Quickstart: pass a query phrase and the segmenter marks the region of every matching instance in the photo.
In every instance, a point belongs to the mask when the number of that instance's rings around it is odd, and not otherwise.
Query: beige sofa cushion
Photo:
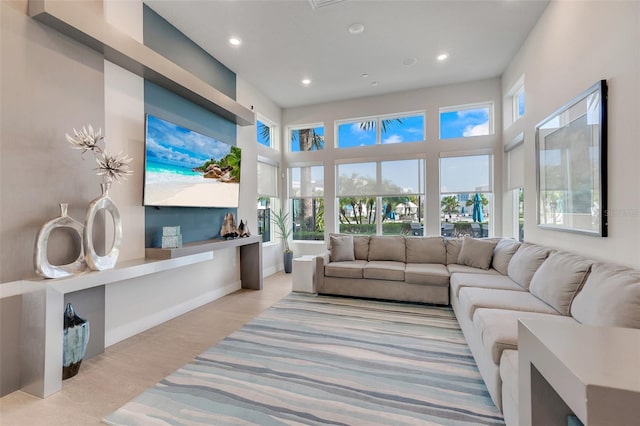
[[[405,262],[406,258],[405,238],[402,236],[371,236],[369,240],[369,246],[368,261],[388,261]]]
[[[501,309],[545,313],[559,315],[559,312],[528,292],[496,289],[489,289],[469,287],[465,287],[459,290],[459,305],[461,314],[467,315],[469,319],[472,319],[476,309],[487,308]]]
[[[494,269],[490,269],[486,270],[464,265],[454,264],[447,264],[447,268],[450,274],[459,273],[464,273],[479,274],[497,276],[502,275]]]
[[[449,273],[446,266],[442,264],[411,263],[407,263],[405,267],[405,282],[412,284],[420,284],[444,286],[449,286]]]
[[[406,263],[445,264],[446,262],[446,247],[444,238],[440,237],[405,237],[406,251]]]
[[[372,279],[396,281],[404,281],[404,276],[405,266],[404,262],[388,261],[370,261],[363,267],[363,278]]]
[[[518,319],[546,319],[560,323],[577,323],[574,319],[570,317],[545,313],[498,309],[478,309],[474,312],[473,319],[473,324],[474,330],[482,339],[483,345],[491,356],[494,363],[498,364],[503,351],[510,349],[517,349],[518,335]]]
[[[526,289],[529,289],[530,282],[534,274],[551,252],[551,249],[534,244],[527,243],[523,243],[511,259],[508,265],[508,276],[514,281]]]
[[[331,250],[331,236],[349,236],[353,238],[354,252],[355,260],[368,260],[369,242],[369,235],[357,235],[345,234],[329,233],[330,240],[329,241],[328,250]]]
[[[450,239],[445,239],[446,245],[446,261],[447,265],[452,264],[457,264],[460,251],[462,245],[462,239]]]
[[[330,277],[346,278],[363,279],[363,267],[368,262],[360,260],[354,261],[331,262],[326,265],[324,271],[324,275]]]
[[[529,291],[564,315],[569,315],[570,306],[575,296],[582,287],[589,273],[593,262],[585,258],[565,252],[557,252],[551,254],[542,264],[535,273],[531,281]]]
[[[582,289],[575,298],[571,307],[571,315],[581,323],[596,326],[610,326],[636,328],[640,328],[640,271],[626,268],[611,264],[595,263]]]
[[[469,237],[465,237],[459,254],[457,263],[464,265],[486,270],[488,270],[491,264],[493,253],[497,243],[496,241],[485,240]]]
[[[518,241],[511,239],[506,238],[500,240],[497,244],[494,250],[492,262],[492,267],[503,275],[507,275],[508,265],[510,261],[513,256],[517,251],[522,244]]]
[[[349,261],[355,261],[354,243],[352,235],[330,235],[330,262]]]
[[[499,289],[518,291],[527,291],[506,276],[495,274],[460,273],[453,273],[450,279],[451,291],[452,297],[458,297],[460,289],[466,287],[473,287]]]

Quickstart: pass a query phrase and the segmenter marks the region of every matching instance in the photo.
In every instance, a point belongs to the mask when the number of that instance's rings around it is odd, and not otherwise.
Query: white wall
[[[234,291],[240,289],[239,250],[235,248],[215,252],[214,260],[200,264],[106,286],[105,295],[105,342],[108,346]],[[144,257],[145,239],[145,219],[142,197],[144,166],[144,88],[143,79],[105,60],[104,82],[105,86],[105,140],[110,151],[129,153],[134,159],[132,166],[135,172],[126,182],[113,185],[111,193],[120,210],[123,222],[124,236],[119,262]],[[111,24],[138,40],[142,41],[143,8],[142,1],[130,1],[104,0],[104,17]]]
[[[275,163],[281,163],[281,152],[256,143],[256,125],[253,126],[237,126],[237,133],[238,146],[242,149],[242,159],[243,165],[248,165],[241,169],[242,190],[238,212],[239,218],[245,218],[249,220],[250,229],[252,233],[257,233],[257,171],[254,167],[257,161],[258,156],[266,158]],[[239,76],[236,76],[236,98],[237,102],[250,109],[273,122],[278,128],[282,128],[282,109],[265,96],[258,90]],[[283,269],[282,253],[283,249],[281,241],[277,239],[269,243],[263,243],[263,275],[267,276]]]
[[[440,235],[440,211],[438,166],[441,152],[476,153],[492,153],[496,164],[501,164],[502,156],[501,132],[502,126],[501,79],[495,78],[480,81],[422,89],[304,107],[285,109],[283,113],[284,131],[287,126],[316,123],[325,123],[325,147],[323,151],[300,152],[284,152],[286,163],[314,162],[323,164],[325,177],[325,227],[330,233],[337,229],[335,205],[335,161],[346,159],[354,160],[378,158],[387,160],[396,158],[419,157],[426,158],[427,179],[426,183],[427,199],[425,235]],[[426,141],[422,142],[384,145],[372,147],[341,149],[334,148],[334,121],[340,120],[415,111],[426,111]],[[439,108],[481,102],[494,102],[494,135],[439,141]],[[326,245],[310,242],[296,242],[292,246],[296,255],[319,253]],[[494,192],[499,195],[502,191],[501,168],[497,166],[494,178]],[[500,197],[495,199],[493,223],[501,223],[502,207]],[[500,234],[502,228],[496,228],[493,234]]]
[[[526,95],[526,115],[505,129],[503,139],[506,144],[521,131],[525,136],[525,240],[580,253],[592,258],[611,261],[640,269],[640,167],[639,120],[640,110],[640,1],[552,1],[502,76],[503,97],[520,76],[524,75]],[[606,79],[609,87],[608,144],[608,187],[609,237],[600,238],[550,230],[539,229],[536,225],[535,125],[584,90],[601,79]]]

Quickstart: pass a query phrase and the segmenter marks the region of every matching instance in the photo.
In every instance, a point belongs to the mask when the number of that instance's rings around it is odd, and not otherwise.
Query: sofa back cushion
[[[463,265],[469,266],[486,270],[490,268],[494,250],[498,240],[485,240],[469,237],[465,237],[460,250],[457,263]]]
[[[445,239],[446,245],[446,264],[457,264],[459,255],[462,245],[462,239],[457,238],[451,239]]]
[[[406,263],[421,263],[440,264],[444,265],[446,262],[446,248],[444,238],[440,237],[406,237],[405,241],[406,247]]]
[[[516,253],[514,254],[509,262],[507,270],[509,277],[525,289],[529,289],[530,282],[535,272],[551,253],[551,249],[539,245],[528,243],[523,243]]]
[[[369,242],[369,235],[347,235],[343,234],[329,233],[330,240],[328,249],[331,250],[331,236],[348,236],[352,237],[353,241],[354,249],[354,255],[356,260],[368,260]]]
[[[330,235],[330,262],[355,261],[354,241],[353,237],[350,235]]]
[[[494,250],[492,262],[492,267],[503,275],[507,275],[508,265],[510,261],[513,256],[517,251],[521,245],[521,243],[513,239],[505,238],[499,241],[496,246]]]
[[[635,328],[640,328],[640,271],[610,264],[594,263],[590,273],[582,289],[576,296],[571,307],[571,315],[581,323],[594,326],[609,326]]]
[[[405,262],[406,258],[405,250],[405,240],[404,236],[371,236],[369,240],[369,244],[368,261],[392,261]]]
[[[589,274],[593,262],[585,258],[565,252],[557,252],[551,254],[542,264],[534,274],[531,280],[529,289],[531,293],[551,306],[563,315],[569,315],[571,303],[584,284]]]

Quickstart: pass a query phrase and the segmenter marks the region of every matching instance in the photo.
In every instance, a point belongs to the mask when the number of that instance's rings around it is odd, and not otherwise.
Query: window
[[[520,118],[525,115],[525,95],[524,84],[514,93],[512,100],[513,104],[512,106],[513,110],[513,118],[514,122]]]
[[[258,215],[257,219],[258,227],[258,234],[262,235],[262,241],[266,243],[272,241],[271,222],[271,206],[276,205],[277,201],[277,181],[278,169],[276,165],[269,164],[258,160],[257,165],[257,203]]]
[[[256,122],[256,139],[258,143],[265,146],[270,148],[275,146],[273,139],[275,135],[274,128],[275,126],[269,123],[265,120],[259,118]]]
[[[365,146],[372,146],[378,144],[386,144],[425,141],[425,117],[423,112],[419,114],[373,117],[368,119],[356,121],[346,121],[337,123],[337,142],[336,146],[339,148],[347,148]]]
[[[314,151],[324,149],[324,126],[321,124],[290,128],[289,129],[289,144],[291,152]]]
[[[509,192],[507,198],[511,197],[513,209],[511,215],[512,225],[513,223],[512,233],[513,237],[523,240],[524,236],[524,221],[523,217],[524,213],[524,195],[523,191],[524,183],[524,168],[525,164],[524,147],[524,132],[515,137],[512,141],[504,146],[506,165],[506,187]]]
[[[490,103],[472,105],[442,108],[440,110],[440,139],[447,139],[480,136],[493,134],[493,104]]]
[[[458,237],[466,235],[477,237],[487,237],[490,233],[490,221],[492,214],[492,183],[491,179],[492,159],[491,155],[478,155],[474,156],[446,157],[440,159],[440,195],[441,217],[441,234],[446,237]]]
[[[524,242],[524,188],[519,188],[512,190],[512,194],[513,200],[514,235],[519,241]]]
[[[337,178],[337,200],[339,223],[339,232],[352,234],[421,235],[423,231],[424,201],[424,160],[420,159],[359,163],[338,164],[336,168]]]
[[[291,203],[291,215],[293,223],[293,240],[324,240],[324,166],[304,166],[302,167],[294,167],[289,169],[289,195]]]

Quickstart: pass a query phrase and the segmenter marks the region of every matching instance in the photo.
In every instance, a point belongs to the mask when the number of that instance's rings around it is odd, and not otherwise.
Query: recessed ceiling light
[[[443,53],[439,55],[438,54],[437,59],[438,61],[442,61],[446,60],[449,56],[447,53]]]
[[[354,35],[363,33],[363,32],[365,28],[363,24],[359,23],[355,23],[351,25],[350,25],[348,29],[349,33]]]
[[[239,37],[230,37],[229,39],[229,43],[234,46],[238,46],[241,45],[242,41]]]
[[[311,80],[307,78],[303,79],[302,78],[301,83],[306,86],[307,86],[311,84]]]
[[[378,84],[378,82],[376,81],[374,81],[370,84],[373,86],[377,86]]]
[[[415,65],[418,61],[418,59],[414,57],[410,57],[412,58],[407,58],[402,61],[404,62],[402,62],[404,66],[411,66]]]
[[[361,74],[361,76],[362,78],[366,78],[370,76],[368,75],[370,74],[365,73]]]

